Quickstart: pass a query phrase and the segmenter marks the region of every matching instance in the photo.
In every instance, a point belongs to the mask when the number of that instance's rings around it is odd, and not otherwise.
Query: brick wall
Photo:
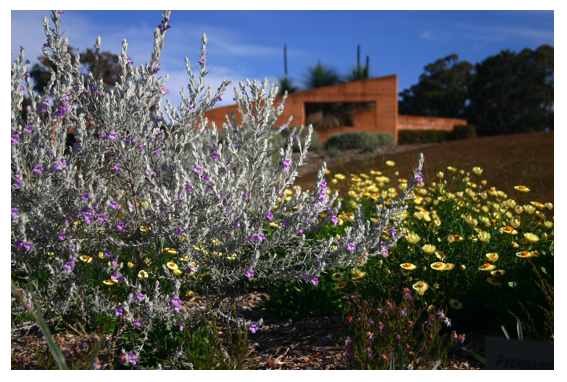
[[[411,116],[399,115],[397,129],[400,130],[441,130],[452,131],[454,126],[459,125],[467,125],[467,121],[464,119],[442,118],[438,117],[433,117]]]

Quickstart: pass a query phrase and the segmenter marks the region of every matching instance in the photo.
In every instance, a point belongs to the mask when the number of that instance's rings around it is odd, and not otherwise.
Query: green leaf
[[[546,269],[542,266],[541,267],[541,271],[546,274],[547,274],[547,273]]]
[[[486,362],[485,358],[463,347],[461,349],[476,359],[483,363],[487,363]]]
[[[523,333],[522,326],[520,320],[517,320],[517,326],[518,340],[523,341]]]
[[[503,326],[501,326],[501,328],[504,334],[508,341],[509,339],[510,341],[510,337],[508,333],[507,332],[506,328]]]
[[[508,285],[513,288],[517,286],[517,283],[515,282],[508,282]]]

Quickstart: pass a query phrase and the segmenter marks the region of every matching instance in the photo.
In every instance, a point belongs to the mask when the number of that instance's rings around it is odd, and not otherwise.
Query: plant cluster
[[[73,60],[60,30],[62,11],[52,11],[53,29],[45,17],[43,23],[47,39],[42,52],[57,67],[41,94],[36,94],[31,85],[23,48],[11,68],[11,272],[19,292],[29,301],[37,297],[35,309],[49,321],[80,333],[80,327],[89,323],[95,333],[102,330],[99,319],[112,320],[111,346],[113,366],[141,364],[149,357],[148,347],[152,334],[164,328],[182,332],[196,323],[196,314],[185,305],[198,292],[223,320],[235,321],[217,310],[222,300],[239,295],[250,287],[282,280],[308,280],[313,283],[327,270],[356,264],[358,257],[373,258],[396,244],[403,232],[384,238],[382,234],[396,228],[411,192],[420,179],[423,155],[410,177],[407,189],[396,198],[375,207],[373,221],[368,221],[362,207],[357,210],[351,226],[339,236],[320,237],[316,234],[337,224],[341,203],[335,203],[338,194],[330,196],[323,165],[312,191],[290,190],[311,144],[311,126],[303,141],[295,128],[283,146],[276,147],[269,141],[280,131],[272,126],[283,111],[283,103],[275,108],[276,86],[266,91],[267,82],[239,84],[234,94],[243,120],[239,125],[233,115],[227,117],[225,142],[219,143],[216,126],[209,129],[202,114],[216,104],[231,81],[224,81],[215,94],[205,89],[207,37],[203,35],[196,82],[189,60],[185,60],[189,83],[178,108],[160,103],[169,77],[158,76],[165,34],[171,28],[169,11],[164,11],[161,23],[154,30],[154,49],[148,63],[136,67],[127,54],[128,45],[124,39],[120,56],[121,81],[111,90],[100,76],[80,74],[80,55]],[[164,358],[179,365],[195,362],[187,353],[175,351]],[[12,322],[15,330],[25,309],[12,294]],[[75,140],[71,148],[65,146],[65,133],[71,127]],[[31,102],[22,118],[24,92],[28,93]],[[261,323],[243,322],[252,331],[261,327]],[[292,146],[299,145],[298,160],[292,160]],[[99,55],[101,39],[97,37],[95,55]],[[280,156],[275,163],[265,160],[275,154]]]

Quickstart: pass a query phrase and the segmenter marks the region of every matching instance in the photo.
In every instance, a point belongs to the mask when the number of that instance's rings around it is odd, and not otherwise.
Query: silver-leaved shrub
[[[326,224],[336,224],[340,203],[327,194],[324,163],[312,191],[297,191],[288,198],[284,191],[290,188],[306,156],[312,133],[311,125],[296,160],[291,157],[296,132],[290,135],[284,147],[274,147],[273,138],[280,130],[273,125],[283,110],[283,103],[275,108],[276,86],[266,93],[267,79],[260,85],[247,81],[234,91],[241,115],[240,125],[232,114],[224,125],[225,139],[220,143],[215,125],[209,128],[203,112],[214,107],[231,81],[223,82],[213,97],[210,86],[205,90],[207,38],[203,34],[197,82],[186,57],[185,61],[189,80],[186,91],[181,88],[182,104],[176,107],[161,104],[168,76],[159,77],[160,57],[171,12],[166,11],[159,26],[154,29],[154,49],[148,64],[135,66],[128,56],[126,40],[120,55],[121,82],[111,89],[99,78],[80,72],[80,55],[73,62],[60,32],[60,12],[52,11],[53,29],[45,17],[43,23],[47,40],[42,52],[56,67],[42,95],[33,93],[23,49],[11,68],[11,270],[25,282],[20,283],[23,294],[35,293],[41,312],[48,321],[73,317],[85,323],[104,313],[117,317],[118,332],[129,331],[135,334],[131,357],[137,357],[154,322],[183,326],[192,313],[183,304],[186,292],[199,288],[215,308],[222,299],[236,295],[250,285],[285,279],[302,279],[316,283],[320,274],[330,269],[351,266],[359,257],[383,255],[404,233],[393,230],[400,221],[394,218],[405,210],[404,202],[419,178],[423,163],[422,155],[407,189],[396,202],[377,205],[378,222],[367,221],[360,207],[352,226],[343,237],[314,240],[308,234]],[[22,103],[26,90],[31,101],[25,121],[22,117]],[[65,132],[71,127],[76,141],[72,147],[65,147]],[[24,312],[12,299],[12,314]],[[100,48],[100,36],[96,42],[96,55]]]

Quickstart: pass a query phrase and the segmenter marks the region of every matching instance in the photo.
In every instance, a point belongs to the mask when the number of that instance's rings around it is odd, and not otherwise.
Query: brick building
[[[284,111],[277,121],[276,125],[285,123],[293,116],[292,126],[306,125],[306,105],[327,103],[332,104],[358,104],[365,103],[367,107],[353,107],[352,112],[353,126],[346,126],[328,129],[324,128],[317,128],[316,130],[322,142],[326,141],[331,134],[353,131],[365,131],[375,133],[381,132],[393,134],[397,142],[399,130],[421,130],[425,129],[446,130],[451,131],[455,125],[467,125],[467,120],[432,117],[398,116],[398,75],[391,75],[382,77],[356,81],[289,94]],[[236,105],[215,108],[205,113],[209,123],[214,121],[217,127],[222,129],[222,125],[226,120],[225,116],[233,112],[240,124],[240,116]],[[278,96],[275,102],[280,101],[282,97]]]

